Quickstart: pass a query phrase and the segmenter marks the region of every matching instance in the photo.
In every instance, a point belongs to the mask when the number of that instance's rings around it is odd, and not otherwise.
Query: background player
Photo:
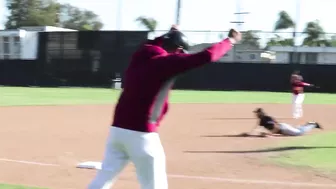
[[[258,118],[258,122],[257,127],[253,128],[252,132],[247,133],[243,133],[242,136],[247,136],[252,135],[261,125],[268,132],[261,132],[260,136],[269,136],[275,135],[296,136],[300,136],[310,131],[314,128],[322,129],[321,125],[316,122],[309,122],[303,125],[298,127],[294,127],[286,123],[280,123],[272,117],[267,115],[263,109],[259,108],[254,111],[254,112],[257,118]]]
[[[292,115],[294,119],[298,119],[302,117],[303,115],[303,110],[302,105],[304,101],[305,97],[304,91],[304,87],[314,87],[314,85],[312,84],[303,82],[303,78],[300,74],[300,72],[301,71],[297,70],[293,72],[290,79],[290,84],[291,82],[293,96],[292,97]]]
[[[114,112],[114,120],[109,130],[102,167],[98,172],[96,176],[89,186],[88,189],[106,189],[112,186],[117,176],[130,160],[134,163],[136,169],[136,173],[142,189],[168,189],[166,169],[165,154],[157,130],[161,120],[168,110],[168,94],[174,83],[176,76],[191,69],[213,62],[217,61],[227,52],[231,49],[233,44],[241,39],[241,34],[233,29],[229,32],[228,38],[220,42],[215,44],[201,52],[194,54],[184,54],[183,51],[188,49],[188,42],[185,35],[179,31],[174,27],[168,33],[145,44],[138,49],[133,55],[130,64],[125,73],[123,90],[120,96]]]

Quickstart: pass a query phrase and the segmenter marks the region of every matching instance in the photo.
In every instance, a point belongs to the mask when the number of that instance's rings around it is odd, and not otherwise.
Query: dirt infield
[[[298,188],[301,182],[301,188],[336,188],[336,182],[331,178],[313,171],[279,166],[265,162],[263,158],[272,153],[251,153],[247,150],[257,150],[286,139],[284,138],[239,138],[230,136],[250,129],[257,123],[250,111],[259,106],[263,107],[282,121],[291,123],[289,105],[267,105],[187,104],[174,104],[160,129],[161,138],[166,151],[170,188],[203,189],[212,189],[233,188],[237,189],[266,188],[280,189],[285,188]],[[75,169],[75,164],[84,161],[100,161],[102,157],[104,144],[112,114],[112,105],[102,106],[51,106],[29,107],[4,107],[0,108],[1,141],[0,146],[0,182],[49,187],[57,189],[76,189],[85,188],[95,174],[94,170]],[[328,130],[336,129],[332,124],[336,110],[336,106],[305,105],[305,116],[314,120],[320,120]],[[116,184],[115,188],[130,189],[138,188],[133,167],[129,165],[123,172]],[[323,184],[325,185],[314,185],[313,183]]]

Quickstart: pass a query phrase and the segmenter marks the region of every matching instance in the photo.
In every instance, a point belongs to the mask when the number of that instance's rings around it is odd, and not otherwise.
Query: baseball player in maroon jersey
[[[125,73],[124,82],[124,87],[114,111],[114,120],[109,130],[109,135],[106,142],[105,153],[102,163],[102,167],[88,187],[90,189],[106,189],[111,187],[121,170],[131,161],[135,166],[138,180],[142,189],[168,189],[166,169],[165,153],[160,140],[159,134],[157,133],[160,122],[164,116],[168,111],[168,94],[174,83],[176,76],[191,69],[205,65],[209,63],[217,61],[227,52],[232,48],[233,44],[241,39],[241,34],[235,30],[231,29],[227,38],[198,53],[192,54],[186,54],[185,52],[188,48],[188,41],[184,34],[179,31],[174,27],[167,33],[145,44],[136,51],[133,55],[130,64]]]
[[[292,73],[290,80],[292,88],[293,97],[292,98],[292,109],[293,107],[292,114],[293,118],[298,119],[302,117],[303,115],[303,111],[302,106],[305,96],[304,91],[304,87],[316,87],[312,84],[303,82],[303,78],[300,74],[300,71],[297,70]]]

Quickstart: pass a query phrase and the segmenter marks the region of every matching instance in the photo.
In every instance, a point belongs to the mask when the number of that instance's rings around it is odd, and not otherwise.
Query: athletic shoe
[[[309,122],[306,124],[313,124],[317,126],[315,128],[319,129],[323,129],[323,128],[319,123],[315,122]]]
[[[322,131],[323,128],[319,123],[315,122],[316,126],[316,128],[321,129]]]

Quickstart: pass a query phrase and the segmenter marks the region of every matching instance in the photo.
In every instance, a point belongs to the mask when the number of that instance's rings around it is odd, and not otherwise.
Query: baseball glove
[[[319,89],[321,87],[313,84],[310,86],[313,88]]]
[[[269,134],[265,132],[261,132],[259,136],[260,137],[267,137],[271,135],[267,135]]]

